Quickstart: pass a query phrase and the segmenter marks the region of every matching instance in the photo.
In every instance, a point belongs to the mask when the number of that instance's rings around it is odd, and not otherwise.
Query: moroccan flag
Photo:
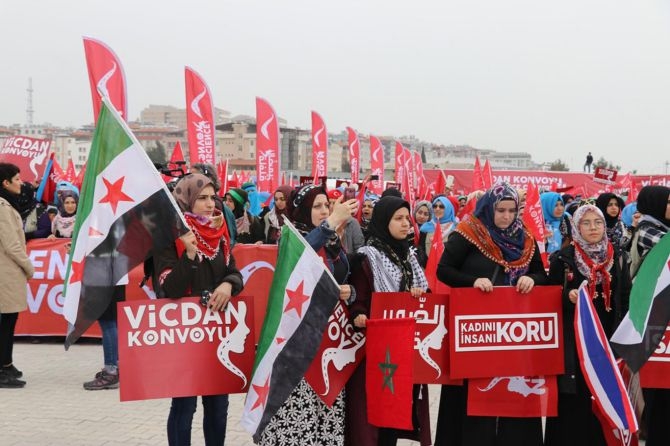
[[[413,368],[415,318],[399,318],[397,319],[369,319],[366,324],[366,386],[368,422],[373,425],[380,427],[387,427],[408,430],[413,429],[412,415]]]
[[[482,176],[484,187],[485,189],[489,189],[493,184],[493,177],[492,168],[488,159],[486,159],[482,172]]]
[[[638,271],[630,295],[629,310],[617,329],[611,339],[613,348],[626,362],[634,372],[639,370],[655,350],[662,339],[670,319],[670,233],[662,237],[658,244],[647,253]]]
[[[370,186],[370,190],[379,196],[383,192],[384,178],[384,146],[378,138],[370,134],[370,151],[371,175],[377,175],[379,180],[372,180]]]
[[[112,105],[117,110],[124,120],[127,120],[127,108],[126,85],[124,71],[119,59],[113,51],[107,45],[100,41],[92,38],[83,37],[87,67],[93,103],[94,115],[96,123],[100,113],[101,105],[100,96],[108,98]]]
[[[348,147],[349,159],[351,171],[351,183],[359,183],[360,158],[360,143],[357,132],[353,129],[347,126],[348,138]]]
[[[250,388],[246,398],[241,424],[253,437],[255,442],[259,441],[260,436],[272,417],[286,400],[305,374],[317,353],[329,318],[339,299],[339,286],[321,259],[290,222],[286,221],[282,227],[276,268],[270,289],[266,314],[259,341]]]
[[[170,246],[178,236],[186,232],[186,224],[172,196],[144,150],[120,116],[112,107],[107,99],[103,98],[103,103],[93,138],[79,204],[65,280],[63,315],[69,323],[65,345],[67,349],[105,311],[112,299],[115,286],[125,284],[128,272],[154,253]]]
[[[426,278],[428,282],[428,287],[434,292],[436,292],[438,283],[437,274],[437,267],[444,251],[444,244],[442,240],[442,229],[439,222],[436,218],[434,221],[435,225],[435,230],[433,234],[430,251],[428,255],[425,271]]]
[[[579,363],[587,384],[598,410],[595,412],[605,418],[608,425],[627,434],[633,434],[639,430],[635,412],[619,369],[593,304],[592,299],[587,290],[587,284],[585,280],[580,287],[574,318],[574,329]]]
[[[480,162],[478,155],[475,160],[474,168],[473,173],[473,186],[472,184],[473,191],[482,190],[486,190]]]
[[[328,137],[328,136],[325,124],[321,116],[317,112],[311,111],[312,125],[312,170],[311,175],[315,177],[327,176]],[[286,184],[286,182],[282,180],[282,184]]]

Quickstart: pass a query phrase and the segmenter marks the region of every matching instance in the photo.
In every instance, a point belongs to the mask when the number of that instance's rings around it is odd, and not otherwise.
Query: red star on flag
[[[123,183],[126,177],[122,177],[113,183],[111,183],[105,178],[102,179],[107,189],[107,193],[98,203],[110,203],[114,214],[116,214],[116,210],[119,202],[123,201],[134,202],[134,200],[129,196],[122,191]]]
[[[79,262],[72,261],[71,266],[71,271],[70,278],[69,282],[72,283],[81,282],[83,277],[84,265],[84,258]]]
[[[268,376],[266,380],[264,385],[260,386],[252,384],[253,389],[258,396],[258,397],[254,404],[251,408],[251,411],[260,406],[265,407],[269,393],[269,384],[270,376]]]
[[[286,313],[292,309],[295,309],[299,317],[302,317],[302,307],[305,302],[310,299],[310,296],[303,293],[304,281],[302,281],[295,290],[286,290],[286,294],[288,295],[289,301],[284,309],[284,313]]]

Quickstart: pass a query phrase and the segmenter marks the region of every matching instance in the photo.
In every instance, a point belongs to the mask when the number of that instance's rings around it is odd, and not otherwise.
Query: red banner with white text
[[[273,193],[279,185],[280,172],[279,157],[279,128],[277,116],[271,105],[265,100],[261,98],[256,98],[256,115],[257,131],[256,140],[257,144],[256,157],[257,181],[257,187],[259,191]]]
[[[102,42],[93,38],[84,37],[83,39],[91,92],[93,105],[94,121],[96,124],[101,106],[101,96],[106,96],[125,121],[129,120],[128,119],[126,88],[126,82],[123,67],[119,59],[112,49]]]
[[[312,123],[312,172],[311,174],[313,178],[327,176],[328,141],[328,135],[325,123],[320,115],[316,112],[312,111],[311,115]]]
[[[500,286],[487,294],[475,288],[451,288],[449,324],[450,372],[451,378],[484,378],[498,376],[517,376],[558,375],[563,373],[564,367],[562,325],[561,286],[535,286],[529,294],[521,294],[513,287]]]
[[[15,164],[20,170],[20,177],[23,181],[31,183],[42,177],[46,164],[47,157],[51,143],[51,140],[33,138],[20,135],[8,137],[0,150],[0,162]]]
[[[214,111],[212,99],[210,91],[207,85],[201,76],[190,67],[185,67],[186,113],[187,111],[187,127],[189,150],[189,160],[191,165],[198,162],[204,163],[215,164],[215,130]]]
[[[378,138],[370,134],[370,149],[371,175],[376,175],[379,179],[371,181],[368,187],[375,194],[379,195],[383,192],[384,178],[384,146]]]
[[[348,138],[348,146],[349,160],[351,171],[351,179],[352,183],[359,183],[360,158],[360,143],[359,138],[357,132],[353,129],[347,126]]]
[[[396,184],[401,185],[405,174],[404,169],[405,164],[404,159],[404,148],[402,144],[397,140],[395,145],[394,160],[394,170],[395,174],[394,181]]]
[[[668,378],[670,375],[670,326],[668,326],[661,341],[655,350],[652,355],[640,370],[640,383],[643,388],[670,388],[670,381]]]
[[[120,387],[120,401],[199,395],[246,393],[252,369],[255,351],[253,341],[253,300],[248,297],[232,297],[225,311],[215,312],[202,305],[197,297],[177,299],[161,299],[153,301],[127,301],[118,304],[118,327],[119,365],[125,374]]]

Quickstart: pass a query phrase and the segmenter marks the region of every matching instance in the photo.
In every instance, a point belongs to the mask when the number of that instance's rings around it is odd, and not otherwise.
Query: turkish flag
[[[368,423],[380,427],[387,427],[408,430],[413,429],[412,416],[413,366],[415,320],[411,318],[400,319],[371,319],[367,320],[366,384]]]
[[[468,391],[467,414],[471,416],[536,417],[557,416],[558,390],[556,376],[539,376],[535,377],[517,376],[501,377],[473,379],[468,380]]]

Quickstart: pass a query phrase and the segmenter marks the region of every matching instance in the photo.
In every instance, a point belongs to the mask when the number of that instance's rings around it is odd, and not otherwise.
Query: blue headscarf
[[[562,242],[562,235],[560,231],[560,225],[564,215],[563,213],[560,217],[555,217],[553,214],[557,201],[563,203],[561,195],[556,192],[544,192],[540,197],[545,224],[551,227],[551,231],[553,232],[553,236],[547,240],[547,252],[552,253],[560,249]]]
[[[439,223],[442,225],[450,222],[457,223],[457,221],[454,208],[452,204],[446,197],[441,196],[434,199],[432,203],[433,205],[439,202],[439,203],[443,204],[445,208],[443,217],[439,219]],[[431,219],[427,222],[422,225],[419,232],[429,233],[433,233],[435,230],[435,223],[434,210],[431,214]]]
[[[623,222],[627,227],[631,227],[633,224],[633,216],[637,211],[637,201],[629,204],[624,207],[621,213],[621,218]]]

